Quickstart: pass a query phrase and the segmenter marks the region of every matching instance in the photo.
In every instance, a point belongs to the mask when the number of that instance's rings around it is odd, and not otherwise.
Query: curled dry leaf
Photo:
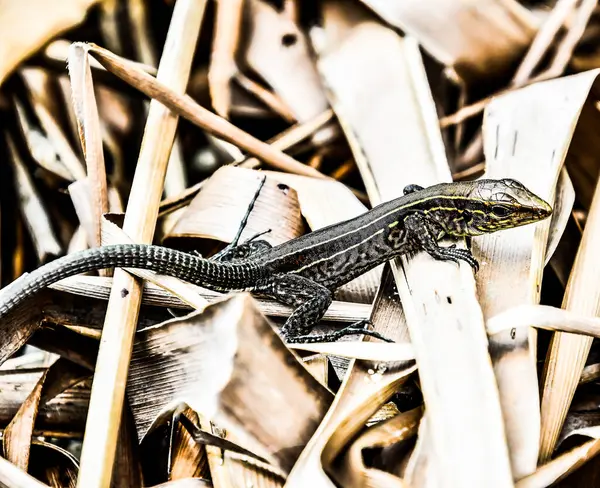
[[[271,326],[257,310],[251,298],[246,294],[238,294],[208,307],[202,315],[195,313],[184,318],[172,320],[137,333],[130,372],[128,391],[139,434],[142,439],[157,415],[175,401],[184,401],[201,415],[210,419],[227,432],[231,432],[241,445],[285,470],[289,470],[324,415],[331,401],[331,394],[316,381],[286,347]],[[146,389],[151,377],[153,389],[150,395]]]
[[[27,471],[29,464],[30,447],[32,439],[32,435],[40,404],[44,404],[66,389],[91,375],[89,370],[64,359],[58,359],[52,366],[45,371],[4,432],[4,449],[5,457],[23,470]]]
[[[77,474],[77,462],[75,458],[65,450],[51,444],[40,441],[36,441],[32,446],[32,466],[33,476],[25,472],[4,458],[0,457],[0,484],[4,486],[9,486],[12,488],[48,488],[48,484],[54,483],[58,480],[70,488],[75,486]],[[42,479],[44,483],[37,480]]]
[[[339,479],[343,479],[346,486],[361,486],[366,484],[375,487],[394,486],[399,488],[405,486],[400,478],[373,468],[367,468],[364,463],[363,453],[364,449],[389,447],[402,442],[416,435],[423,412],[423,408],[419,407],[412,410],[398,414],[367,429],[352,443],[343,458],[339,471]]]
[[[45,405],[41,405],[38,413],[34,432],[34,436],[61,433],[67,437],[79,438],[83,432],[89,399],[89,383],[85,381],[63,391]],[[3,401],[0,407],[0,426],[6,427],[14,417],[35,387],[46,368],[8,370],[0,372],[0,387],[3,393]],[[61,415],[56,415],[57,410]]]
[[[553,484],[571,473],[598,454],[600,451],[600,427],[586,428],[583,434],[593,438],[591,440],[559,456],[538,468],[534,473],[518,480],[515,484],[515,488],[544,488]]]

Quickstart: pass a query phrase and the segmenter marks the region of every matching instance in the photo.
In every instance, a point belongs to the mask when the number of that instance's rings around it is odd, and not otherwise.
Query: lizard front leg
[[[435,237],[436,229],[431,227],[438,226],[438,224],[433,223],[422,214],[414,213],[407,216],[404,220],[404,226],[410,237],[415,243],[434,258],[438,260],[454,261],[458,264],[460,260],[466,261],[477,273],[479,266],[478,262],[469,250],[457,248],[455,246],[449,247],[440,247]]]
[[[324,342],[334,341],[347,335],[365,334],[387,341],[390,341],[376,332],[365,329],[370,321],[361,321],[331,333],[316,335],[309,335],[313,327],[318,324],[332,302],[333,293],[329,289],[307,278],[293,274],[280,274],[275,276],[267,284],[257,287],[255,292],[268,296],[288,305],[295,307],[292,313],[286,321],[281,330],[281,335],[287,343],[310,342]]]

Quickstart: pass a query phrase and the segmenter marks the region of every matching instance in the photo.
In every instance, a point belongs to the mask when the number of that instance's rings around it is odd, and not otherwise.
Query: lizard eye
[[[494,205],[491,210],[494,215],[498,217],[505,217],[509,215],[514,212],[509,208],[504,206],[498,205]]]

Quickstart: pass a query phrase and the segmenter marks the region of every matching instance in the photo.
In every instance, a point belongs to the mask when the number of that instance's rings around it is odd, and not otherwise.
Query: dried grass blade
[[[91,247],[99,247],[101,240],[101,216],[109,211],[107,183],[99,115],[93,85],[91,69],[89,63],[88,46],[80,43],[73,43],[69,49],[69,57],[68,62],[72,93],[73,108],[77,123],[79,137],[86,163],[90,194],[90,203],[89,207],[93,213],[92,227],[93,233],[88,235]]]
[[[110,483],[118,432],[114,417],[121,415],[131,351],[140,306],[142,291],[141,283],[123,270],[116,270],[107,312],[94,380],[81,459],[81,468],[78,479],[78,487],[107,487]],[[137,242],[151,242],[154,233],[164,179],[178,121],[178,117],[158,101],[152,100],[137,166],[124,223],[124,231]],[[161,82],[172,87],[175,92],[184,92],[187,85],[196,43],[189,41],[198,37],[206,3],[189,0],[179,0],[175,6],[157,76]]]
[[[540,458],[542,462],[550,458],[563,425],[570,404],[580,379],[592,342],[592,337],[576,336],[559,332],[554,335],[548,356],[542,401],[542,432]],[[600,288],[597,271],[600,267],[600,259],[597,250],[600,245],[600,184],[593,200],[573,269],[569,278],[563,301],[563,307],[571,312],[593,316],[600,316]]]
[[[450,486],[512,486],[512,481],[498,395],[487,349],[487,340],[470,269],[436,261],[421,252],[409,261],[398,262],[393,269],[415,352],[435,449],[445,455],[436,459],[435,471]],[[400,37],[388,27],[364,21],[335,51],[330,48],[318,64],[331,94],[331,103],[346,134],[372,202],[377,203],[397,197],[405,185],[416,183],[426,186],[451,179],[434,106],[418,46],[413,39]],[[389,166],[390,153],[400,162]],[[361,105],[353,102],[361,98]]]
[[[199,105],[187,95],[178,94],[150,75],[114,54],[93,44],[89,44],[89,51],[106,69],[152,98],[160,102],[177,114],[187,119],[208,132],[237,146],[255,156],[261,158],[264,162],[282,170],[314,177],[325,177],[321,173],[301,163],[261,141],[233,125],[226,120],[210,112]]]
[[[515,178],[546,201],[553,202],[556,185],[563,162],[567,157],[579,116],[597,75],[584,74],[529,86],[495,99],[486,109],[483,136],[487,165],[486,178]],[[535,359],[536,331],[520,328],[490,337],[490,348],[500,391],[514,477],[518,479],[535,471],[539,449],[539,436],[540,414],[537,371]],[[474,254],[482,264],[477,279],[480,300],[485,318],[490,317],[516,305],[538,303],[548,238],[550,222],[546,221],[534,225],[474,238],[473,243]],[[578,146],[586,153],[589,138],[581,138]],[[590,138],[598,138],[593,133]]]

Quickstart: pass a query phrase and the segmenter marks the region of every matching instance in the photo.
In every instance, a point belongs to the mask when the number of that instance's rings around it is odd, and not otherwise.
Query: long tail
[[[262,276],[263,272],[260,266],[248,263],[240,264],[219,262],[200,258],[191,254],[159,246],[138,244],[119,244],[90,249],[67,255],[38,268],[32,272],[21,277],[0,292],[0,318],[6,314],[29,297],[46,287],[65,278],[85,272],[114,267],[146,269],[181,279],[217,291],[225,291],[242,290],[252,288]]]

